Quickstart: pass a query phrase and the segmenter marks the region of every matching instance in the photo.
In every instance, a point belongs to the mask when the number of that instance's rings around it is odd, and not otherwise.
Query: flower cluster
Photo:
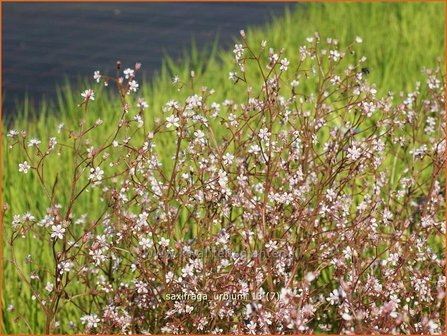
[[[67,204],[55,204],[55,193],[47,193],[48,213],[14,215],[14,239],[31,232],[47,235],[54,249],[55,271],[44,273],[42,290],[27,279],[47,318],[46,333],[55,330],[62,301],[80,311],[79,331],[105,333],[233,333],[244,334],[303,333],[387,333],[430,334],[443,332],[445,301],[444,249],[445,121],[445,91],[441,69],[426,70],[427,79],[409,93],[380,95],[363,70],[367,58],[354,56],[355,44],[363,42],[360,36],[343,50],[335,39],[313,35],[293,53],[267,47],[265,40],[257,47],[247,45],[245,32],[241,32],[243,41],[234,47],[235,67],[228,77],[246,94],[241,102],[228,96],[222,101],[214,100],[215,89],[190,87],[177,76],[175,82],[188,92],[187,98],[167,101],[163,113],[148,132],[143,112],[150,107],[142,97],[134,103],[128,96],[139,88],[134,76],[140,65],[125,70],[114,79],[95,72],[94,80],[115,83],[122,100],[122,112],[112,136],[103,143],[93,144],[83,140],[102,123],[86,126],[82,122],[71,147],[74,173]],[[12,129],[7,136],[27,154],[18,171],[39,175],[45,192],[50,190],[41,176],[43,160],[62,145],[53,137],[46,151],[35,138],[26,143],[26,134]],[[101,208],[88,214],[77,214],[77,201],[87,193],[100,200]],[[82,93],[84,110],[95,99],[92,89]],[[190,299],[167,300],[174,293]],[[256,81],[247,71],[259,71]],[[199,292],[207,295],[207,300],[197,300]],[[76,286],[69,287],[75,278]]]

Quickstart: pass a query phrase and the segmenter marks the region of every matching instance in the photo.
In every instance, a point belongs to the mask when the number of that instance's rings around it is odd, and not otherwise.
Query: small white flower
[[[58,266],[59,273],[61,274],[70,272],[72,268],[75,265],[70,261],[62,261]]]
[[[171,282],[174,276],[173,272],[169,271],[166,275],[166,282],[169,282],[167,283]]]
[[[45,287],[45,288],[50,294],[53,290],[54,286],[52,283],[48,282],[47,283]]]
[[[352,257],[354,253],[353,249],[349,246],[348,246],[343,250],[343,254],[345,259],[349,259],[352,258]]]
[[[220,263],[221,266],[224,267],[228,267],[230,265],[230,261],[227,259],[222,259]]]
[[[311,283],[316,277],[314,273],[310,272],[308,272],[305,277],[305,280],[309,283]]]
[[[235,44],[235,48],[234,48],[233,52],[235,55],[236,60],[239,60],[243,54],[244,52],[244,48],[242,44]]]
[[[193,277],[194,275],[194,268],[192,264],[189,264],[182,268],[182,277],[186,277],[185,278],[189,276],[189,277]]]
[[[143,249],[144,250],[151,248],[153,245],[153,241],[149,238],[142,238],[139,243],[139,244]]]
[[[352,320],[352,316],[349,314],[345,312],[345,313],[342,314],[342,318],[347,321],[348,321]]]
[[[279,56],[276,52],[275,54],[272,48],[270,48],[269,52],[270,54],[268,60],[269,58],[269,62],[270,64],[274,64],[278,61],[279,57]]]
[[[436,89],[440,87],[441,83],[442,82],[438,79],[433,75],[432,76],[431,75],[427,81],[427,84],[430,89]]]
[[[52,228],[51,238],[58,239],[63,239],[64,234],[65,232],[65,228],[61,225],[53,225]]]
[[[293,87],[297,87],[299,85],[299,81],[295,80],[294,80],[289,84]]]
[[[189,108],[193,109],[194,108],[202,106],[202,102],[203,98],[201,96],[197,95],[195,95],[188,97],[186,100],[187,103]]]
[[[195,140],[197,142],[203,145],[207,144],[206,143],[205,134],[203,131],[199,130],[198,130],[194,132]]]
[[[364,41],[363,40],[360,36],[356,36],[355,41],[356,43],[360,44]]]
[[[283,72],[287,70],[290,63],[287,58],[283,58],[285,59],[282,59],[280,63],[281,63],[280,70],[281,71]]]
[[[254,334],[256,333],[256,329],[257,325],[255,322],[251,321],[246,325],[248,329],[250,334]]]
[[[54,216],[50,215],[46,215],[42,220],[37,223],[38,226],[50,227],[50,226],[54,225]]]
[[[256,154],[260,152],[261,150],[260,146],[256,144],[253,145],[249,148],[248,153],[252,154]]]
[[[141,115],[137,114],[138,115],[135,115],[133,119],[137,122],[137,127],[140,128],[144,125],[144,121]]]
[[[91,314],[93,315],[85,315],[81,317],[81,323],[86,325],[87,328],[96,328],[100,320],[96,314]]]
[[[135,280],[135,288],[137,289],[137,293],[142,294],[147,294],[149,291],[147,287],[147,284],[142,281]]]
[[[338,303],[339,301],[339,294],[337,289],[334,289],[330,294],[328,298],[325,299],[332,305],[334,305]]]
[[[89,180],[94,182],[94,185],[96,185],[100,184],[103,178],[104,172],[100,167],[95,167],[97,168],[91,168],[90,171]]]
[[[9,131],[7,135],[7,137],[14,137],[18,135],[19,134],[18,130],[13,129]]]
[[[84,99],[85,101],[92,100],[92,101],[95,100],[94,93],[95,92],[91,89],[89,89],[85,90],[82,94],[81,92],[81,95]]]
[[[100,71],[94,71],[94,76],[93,74],[94,81],[95,79],[97,83],[99,83],[101,78],[101,76]]]
[[[236,73],[231,71],[230,73],[229,71],[229,74],[228,79],[234,82],[236,82],[237,78],[237,74]]]
[[[19,164],[19,172],[24,172],[22,173],[27,174],[30,168],[31,168],[29,164],[28,165],[27,161],[22,162],[24,163]]]
[[[138,90],[139,86],[140,85],[136,82],[138,81],[133,80],[129,82],[129,88],[128,95],[131,91],[136,92]]]
[[[55,137],[51,137],[49,140],[48,150],[51,151],[54,149],[57,143],[57,139]]]
[[[22,216],[22,221],[24,222],[28,221],[31,222],[35,220],[35,217],[30,213],[28,212],[23,215]]]
[[[265,140],[267,141],[269,139],[270,135],[270,133],[268,129],[267,128],[263,128],[259,131],[258,135],[261,140]]]
[[[125,76],[126,79],[129,79],[130,77],[134,77],[135,73],[133,69],[128,68],[123,71],[123,72]]]
[[[358,159],[361,155],[361,153],[362,153],[360,148],[355,145],[357,144],[354,144],[347,150],[348,154],[347,156],[354,161]]]
[[[335,85],[338,84],[342,83],[341,82],[341,80],[340,76],[336,75],[330,79],[330,82]]]
[[[167,118],[166,119],[167,122],[166,127],[169,128],[173,126],[173,127],[178,128],[179,126],[179,118],[173,115],[172,115]]]
[[[162,237],[161,238],[159,242],[159,246],[160,245],[163,247],[168,247],[169,245],[170,240],[166,238]]]
[[[196,139],[200,140],[204,138],[205,136],[204,132],[200,130],[198,130],[194,132],[194,137],[195,135]]]
[[[329,53],[329,59],[334,60],[332,61],[337,62],[340,58],[341,56],[339,52],[337,51],[339,50],[330,50]]]
[[[223,163],[226,165],[228,165],[232,164],[232,163],[234,159],[234,155],[230,154],[231,153],[227,153],[221,158],[223,159]]]
[[[61,131],[64,127],[65,126],[64,123],[60,123],[58,126],[58,130],[57,131],[59,135]]]
[[[40,144],[42,142],[38,139],[34,138],[30,140],[28,144],[28,147],[36,146]]]
[[[149,105],[148,104],[143,98],[139,98],[138,100],[137,107],[143,110],[147,108],[148,108]]]

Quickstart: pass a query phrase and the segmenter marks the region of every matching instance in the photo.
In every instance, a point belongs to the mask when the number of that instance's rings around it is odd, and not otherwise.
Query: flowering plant
[[[443,236],[445,232],[443,191],[445,159],[445,101],[444,78],[440,68],[425,71],[426,81],[407,94],[379,96],[376,87],[367,81],[366,58],[356,56],[355,46],[362,38],[341,49],[337,40],[313,35],[296,53],[285,56],[285,51],[269,49],[265,40],[258,46],[249,46],[242,31],[242,43],[234,46],[235,67],[228,77],[246,93],[244,101],[213,101],[214,88],[197,87],[195,73],[183,81],[177,76],[173,84],[189,95],[183,100],[169,100],[163,108],[164,118],[147,121],[154,112],[143,98],[131,98],[139,88],[135,76],[141,65],[122,71],[119,62],[115,78],[94,72],[96,82],[115,86],[123,109],[112,133],[100,143],[91,143],[90,133],[101,132],[102,120],[88,126],[83,118],[76,130],[68,131],[67,143],[50,138],[46,147],[22,131],[10,130],[11,145],[24,152],[24,161],[17,167],[22,174],[34,174],[40,180],[47,213],[15,215],[9,245],[12,252],[11,262],[16,265],[24,282],[29,286],[46,319],[45,333],[61,330],[59,313],[65,305],[72,305],[82,316],[75,330],[91,333],[344,333],[442,333],[445,289]],[[41,265],[33,271],[42,283],[32,282],[14,259],[15,241],[31,233],[52,246],[54,265]],[[68,150],[73,158],[71,186],[59,186],[48,179],[44,170],[46,158]],[[84,117],[99,98],[91,88],[81,94]],[[100,199],[99,206],[86,215],[77,213],[77,203],[94,198]],[[65,191],[69,196],[64,204],[57,200]]]

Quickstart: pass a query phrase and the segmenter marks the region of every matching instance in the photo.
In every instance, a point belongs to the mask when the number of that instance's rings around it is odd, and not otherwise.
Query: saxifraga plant
[[[427,80],[417,83],[413,92],[378,96],[374,85],[368,83],[366,58],[355,55],[355,44],[362,42],[361,38],[341,49],[335,39],[322,40],[318,34],[308,38],[308,44],[289,54],[268,48],[265,40],[258,46],[249,46],[242,31],[243,43],[234,45],[235,69],[228,78],[246,94],[243,102],[228,97],[222,102],[213,101],[214,89],[199,85],[194,71],[185,82],[175,76],[174,83],[188,98],[168,101],[159,120],[143,98],[135,99],[131,95],[139,89],[135,76],[141,65],[123,70],[118,62],[115,78],[95,72],[94,79],[99,83],[114,85],[123,107],[113,132],[94,142],[91,133],[101,132],[102,119],[89,126],[85,121],[61,129],[60,139],[52,136],[44,147],[39,139],[30,139],[25,130],[8,132],[11,146],[25,155],[18,171],[40,180],[43,194],[34,196],[48,208],[46,213],[14,214],[9,242],[10,258],[24,284],[28,286],[46,319],[45,334],[70,330],[60,322],[60,312],[68,306],[80,312],[80,325],[70,324],[74,332],[101,333],[353,333],[441,333],[444,327],[444,240],[445,95],[442,68],[424,71]],[[32,274],[25,273],[15,258],[15,242],[29,235],[51,246],[53,265],[32,263]],[[73,163],[70,171],[70,186],[57,184],[56,166],[46,167],[47,158],[68,152]],[[97,98],[91,88],[83,92],[81,108],[85,117]],[[101,206],[84,215],[78,212],[77,204],[99,197]]]

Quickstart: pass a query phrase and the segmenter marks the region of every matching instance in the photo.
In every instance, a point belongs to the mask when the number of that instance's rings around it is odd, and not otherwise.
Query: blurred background
[[[286,7],[293,8],[298,5],[283,3],[96,3],[3,3],[3,10],[3,115],[13,115],[17,101],[22,101],[27,95],[31,104],[36,108],[44,98],[54,99],[56,85],[62,85],[67,79],[71,82],[80,78],[91,77],[94,70],[108,71],[113,70],[115,62],[120,59],[124,67],[131,67],[136,62],[142,62],[147,80],[160,68],[165,53],[177,60],[194,40],[199,50],[210,45],[218,38],[219,47],[230,47],[240,30],[248,26],[252,27],[270,22],[273,17],[282,15]]]

